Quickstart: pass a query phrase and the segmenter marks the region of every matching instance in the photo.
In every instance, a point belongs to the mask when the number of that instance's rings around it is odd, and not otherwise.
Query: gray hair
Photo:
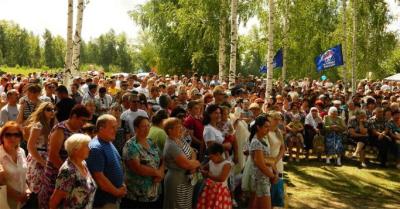
[[[100,130],[100,128],[104,127],[108,121],[116,121],[116,119],[113,115],[109,114],[104,114],[102,115],[98,118],[96,122],[96,126],[97,130]]]
[[[73,151],[77,150],[81,148],[85,145],[87,146],[89,143],[91,139],[89,135],[77,133],[70,136],[64,143],[64,144],[65,149],[70,157],[73,152]]]

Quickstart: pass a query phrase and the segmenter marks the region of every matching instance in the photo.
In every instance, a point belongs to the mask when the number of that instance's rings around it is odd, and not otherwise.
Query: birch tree
[[[231,44],[230,59],[229,78],[229,87],[233,86],[235,84],[236,68],[236,56],[237,50],[238,30],[237,12],[238,8],[238,0],[232,0],[231,3]]]
[[[357,32],[358,19],[357,4],[357,0],[352,0],[352,6],[353,22],[352,41],[352,69],[351,76],[352,94],[354,95],[356,87],[355,73],[357,65]]]
[[[342,7],[343,23],[342,28],[343,26],[342,46],[343,58],[343,62],[344,64],[342,68],[343,70],[343,74],[344,86],[346,90],[347,84],[347,76],[348,74],[346,66],[347,65],[346,61],[347,61],[347,39],[347,13],[346,15],[347,0],[342,0]]]
[[[225,79],[226,75],[226,44],[225,46],[226,40],[226,20],[227,12],[226,14],[227,4],[227,0],[221,0],[220,14],[219,25],[219,33],[218,60],[219,74],[219,78],[221,82]]]
[[[268,3],[269,9],[268,29],[268,45],[267,64],[267,69],[268,67],[267,76],[265,98],[268,99],[271,93],[273,82],[273,64],[274,48],[273,44],[274,40],[274,32],[273,28],[274,24],[274,14],[275,10],[274,5],[275,4],[274,0],[269,0],[269,5]]]
[[[78,74],[79,65],[80,57],[81,36],[82,24],[83,15],[84,7],[84,0],[78,0],[77,11],[77,15],[75,31],[73,46],[73,52],[72,61],[71,74],[75,76],[76,75]]]
[[[284,35],[283,44],[283,60],[282,75],[282,79],[283,83],[286,79],[287,65],[287,61],[288,43],[288,18],[289,12],[288,14],[289,6],[289,0],[284,0],[284,5],[283,12],[284,10],[283,19],[283,37]]]
[[[73,30],[73,0],[68,0],[68,7],[67,26],[67,37],[66,44],[67,48],[65,57],[64,70],[65,70],[64,75],[64,84],[67,84],[69,78],[67,77],[70,75],[71,71],[71,64],[73,49],[73,42],[72,38]]]

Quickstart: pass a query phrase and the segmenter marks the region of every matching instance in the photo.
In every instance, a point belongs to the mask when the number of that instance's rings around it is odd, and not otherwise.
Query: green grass
[[[384,208],[400,208],[400,170],[374,167],[363,169],[358,168],[354,162],[346,161],[344,166],[339,167],[335,166],[328,166],[321,162],[314,161],[293,163],[284,166],[287,172],[286,179],[287,198],[288,208],[347,208],[352,208],[356,209],[371,208],[377,209]]]
[[[47,71],[52,73],[56,72],[61,69],[42,69],[36,68],[18,67],[9,67],[1,66],[0,69],[1,71],[12,74],[19,74],[28,75],[29,73],[38,72],[36,73],[41,72]]]
[[[38,68],[20,67],[12,67],[0,66],[0,70],[4,72],[17,75],[18,74],[27,75],[30,73],[37,72],[35,73],[44,72],[55,73],[60,72],[63,70],[60,68],[49,69],[47,68]],[[106,72],[107,77],[108,76],[111,76],[114,72]]]

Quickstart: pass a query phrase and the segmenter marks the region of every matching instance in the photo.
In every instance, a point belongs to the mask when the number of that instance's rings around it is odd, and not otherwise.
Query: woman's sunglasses
[[[50,112],[54,112],[56,110],[54,108],[48,107],[44,109],[46,110],[44,111]]]
[[[6,132],[8,133],[4,133],[4,137],[6,138],[10,138],[14,137],[17,138],[21,138],[22,136],[22,134],[18,132],[14,133],[10,132]]]

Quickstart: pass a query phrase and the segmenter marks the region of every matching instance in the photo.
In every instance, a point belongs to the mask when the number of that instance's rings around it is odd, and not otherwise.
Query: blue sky
[[[49,29],[52,33],[57,35],[66,36],[67,13],[67,0],[0,0],[0,19],[12,20],[36,34],[43,34],[45,28]],[[125,32],[131,40],[135,40],[141,29],[132,21],[127,12],[136,6],[144,3],[148,0],[91,0],[84,12],[84,18],[82,36],[85,41],[90,40],[90,38],[95,38],[113,28],[117,33]],[[400,5],[398,5],[392,0],[386,0],[389,4],[389,8],[396,19],[389,27],[389,30],[396,30],[400,31]],[[257,20],[253,17],[246,27],[240,26],[239,33],[244,34],[253,25],[257,24]]]

